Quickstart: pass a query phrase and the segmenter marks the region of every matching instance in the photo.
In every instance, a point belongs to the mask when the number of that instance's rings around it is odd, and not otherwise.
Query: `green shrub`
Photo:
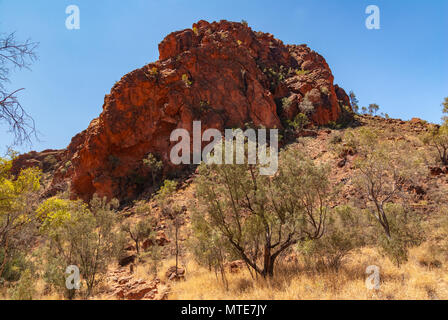
[[[293,121],[288,120],[287,122],[289,126],[300,132],[304,130],[305,128],[310,122],[307,116],[303,113],[299,113],[294,119]]]
[[[12,299],[15,300],[32,300],[36,293],[35,284],[35,280],[32,275],[31,271],[27,268],[22,274],[19,281],[16,284],[9,293]]]

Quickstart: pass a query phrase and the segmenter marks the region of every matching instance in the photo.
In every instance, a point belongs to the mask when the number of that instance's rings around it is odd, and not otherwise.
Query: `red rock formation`
[[[333,86],[334,77],[324,58],[304,45],[285,45],[270,34],[255,32],[244,24],[224,21],[211,23],[200,21],[190,29],[172,33],[159,44],[160,60],[126,75],[116,84],[105,98],[103,110],[99,118],[93,120],[87,129],[73,138],[65,154],[65,161],[71,160],[70,170],[59,170],[54,177],[54,183],[70,178],[73,196],[88,200],[94,193],[108,197],[131,198],[135,196],[142,179],[148,175],[148,169],[142,165],[142,160],[150,152],[159,156],[165,165],[169,165],[169,152],[175,143],[169,141],[170,133],[177,128],[185,128],[191,132],[193,120],[202,120],[202,130],[210,128],[222,129],[234,127],[243,127],[247,123],[282,129],[282,120],[293,118],[299,111],[305,98],[314,105],[313,122],[320,125],[337,120],[341,113],[341,103],[349,105],[348,98],[343,89]],[[288,108],[282,109],[282,101],[286,97],[290,102]]]
[[[22,169],[33,167],[38,167],[44,172],[49,172],[57,168],[60,164],[63,154],[63,150],[45,150],[41,152],[32,151],[28,153],[21,155],[13,161],[13,165],[10,172],[14,175],[18,175]]]

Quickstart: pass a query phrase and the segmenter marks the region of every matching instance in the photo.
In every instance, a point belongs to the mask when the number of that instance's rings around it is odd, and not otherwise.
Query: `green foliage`
[[[353,155],[357,153],[357,145],[358,147],[357,135],[354,130],[345,130],[345,133],[341,135],[337,134],[333,135],[330,141],[330,148],[337,156],[341,158],[345,158],[349,155]]]
[[[310,73],[310,71],[306,70],[299,69],[295,70],[295,73],[297,76],[306,75]]]
[[[43,162],[46,167],[53,167],[57,164],[57,160],[55,156],[53,155],[48,155],[48,156],[44,158]]]
[[[328,96],[330,93],[329,88],[327,86],[323,86],[320,88],[320,92],[325,95]]]
[[[63,224],[71,219],[71,211],[73,211],[75,205],[77,210],[87,210],[86,206],[79,202],[72,202],[67,200],[54,197],[46,200],[41,204],[36,211],[36,217],[40,220],[41,224],[41,231],[48,233],[50,233],[63,225]]]
[[[339,134],[333,134],[330,139],[330,144],[335,145],[342,143],[343,140],[341,135]]]
[[[447,96],[444,100],[444,102],[442,103],[443,111],[442,109],[443,113],[448,114],[448,98]]]
[[[171,198],[174,194],[176,192],[178,183],[175,181],[169,180],[165,180],[163,185],[157,193],[156,198],[156,199],[162,206],[167,204],[171,199]]]
[[[31,265],[29,261],[27,261],[25,254],[21,251],[13,248],[8,251],[8,255],[6,261],[2,275],[2,279],[12,282],[18,281],[20,279],[21,275],[26,269],[31,268]],[[4,249],[0,249],[0,262],[4,261]]]
[[[338,120],[338,124],[337,127],[339,128],[343,128],[348,126],[353,123],[355,119],[354,117],[355,113],[349,106],[344,105],[342,106],[341,107],[341,114]]]
[[[159,76],[159,71],[157,67],[155,66],[154,65],[151,69],[147,69],[148,71],[149,72],[145,72],[145,75],[148,79],[153,80],[157,80]]]
[[[292,102],[288,97],[284,97],[284,99],[283,97],[281,101],[282,103],[282,109],[285,111],[289,109],[292,103]]]
[[[203,236],[198,238],[204,248],[214,251],[216,247],[226,248],[225,255],[236,255],[243,260],[257,273],[265,277],[273,275],[275,262],[279,255],[296,243],[309,239],[318,239],[323,235],[327,212],[326,205],[329,193],[328,170],[326,166],[316,165],[297,150],[289,149],[281,154],[279,172],[274,177],[262,176],[256,166],[248,165],[200,165],[197,192],[200,203],[201,213],[192,221],[194,230],[209,228],[199,233]],[[213,251],[214,256],[207,255],[199,258],[214,261],[223,254]],[[219,245],[226,242],[226,246]]]
[[[108,202],[95,196],[90,203],[90,208],[78,201],[63,202],[52,200],[44,206],[45,210],[40,210],[41,214],[47,222],[47,227],[42,229],[42,233],[47,237],[49,249],[48,253],[52,254],[52,258],[60,257],[59,271],[70,265],[75,265],[79,267],[81,275],[87,287],[86,295],[90,295],[101,280],[102,276],[106,273],[109,262],[118,256],[123,246],[123,239],[121,234],[114,231],[117,215],[114,209],[119,205],[116,200]]]
[[[12,299],[15,300],[32,300],[36,293],[35,284],[35,280],[30,270],[26,269],[22,274],[19,281],[18,282],[13,288],[10,293]]]
[[[263,72],[267,77],[270,81],[271,89],[275,89],[278,85],[284,81],[290,76],[294,73],[293,69],[285,67],[286,66],[281,65],[278,69],[270,67],[268,68],[263,68]]]
[[[9,177],[10,175],[10,171],[12,167],[12,160],[3,158],[0,157],[0,181]]]
[[[448,165],[448,122],[443,125],[439,127],[434,126],[430,129],[428,133],[422,136],[422,141],[427,145],[437,150],[438,158],[439,162],[444,165]]]
[[[152,219],[145,219],[140,221],[136,224],[131,225],[130,223],[125,223],[122,227],[122,231],[129,235],[132,240],[134,241],[137,253],[140,254],[140,245],[143,240],[150,238],[155,238],[153,231],[156,222]]]
[[[174,181],[169,180],[165,180],[164,185],[160,189],[157,194],[155,198],[161,209],[162,214],[170,220],[170,224],[168,226],[168,231],[171,239],[174,239],[172,251],[174,253],[176,261],[175,267],[176,273],[178,269],[179,257],[183,248],[180,242],[181,227],[184,223],[184,218],[183,220],[182,213],[184,212],[183,208],[176,204],[174,197],[177,187],[178,183]]]
[[[326,230],[323,236],[319,239],[299,243],[298,248],[299,252],[304,256],[306,261],[311,262],[318,270],[325,269],[330,269],[336,271],[339,269],[344,258],[353,250],[361,247],[366,242],[365,235],[365,222],[361,220],[364,217],[356,213],[355,209],[348,206],[342,206],[334,208],[328,218]]]
[[[384,209],[388,216],[388,221],[391,232],[391,237],[388,237],[381,232],[377,242],[385,255],[386,255],[400,267],[400,265],[408,260],[408,249],[414,246],[420,245],[425,238],[425,235],[421,226],[421,219],[415,214],[405,209],[402,205],[393,203],[387,203]]]
[[[191,86],[193,83],[190,79],[188,75],[187,74],[183,74],[182,76],[182,80],[187,88],[191,87]]]
[[[370,104],[368,107],[368,111],[370,115],[376,115],[378,111],[381,108],[376,104]]]
[[[151,173],[152,182],[154,187],[156,186],[157,180],[163,168],[163,162],[158,160],[156,156],[154,154],[150,153],[149,153],[145,159],[143,159],[143,164],[149,168]]]
[[[210,270],[214,270],[215,274],[221,273],[221,279],[226,288],[228,288],[228,282],[225,273],[225,262],[229,260],[229,252],[233,252],[226,240],[219,235],[218,231],[212,228],[203,217],[201,212],[197,210],[193,210],[192,219],[192,229],[193,237],[190,238],[189,243],[190,252],[192,252],[194,258],[199,265],[206,267]]]
[[[151,205],[145,201],[143,200],[139,201],[135,201],[134,204],[134,209],[137,215],[143,216],[147,216],[151,214]]]
[[[359,111],[359,101],[356,96],[354,92],[352,91],[350,91],[349,96],[352,108],[355,113],[358,113]]]
[[[7,262],[14,257],[14,251],[29,246],[29,239],[34,235],[35,225],[35,216],[34,211],[38,202],[41,172],[35,168],[30,168],[21,171],[17,178],[13,180],[6,172],[0,179],[0,250],[5,258],[0,261],[0,278],[3,277]],[[5,167],[10,165],[6,162]]]
[[[163,247],[158,245],[156,243],[148,248],[147,248],[145,252],[141,254],[141,259],[145,260],[149,258],[148,266],[149,264],[149,271],[156,276],[157,276],[159,270],[162,263],[163,255]]]
[[[364,106],[360,109],[362,110],[362,114],[367,114],[368,109]]]
[[[305,128],[310,122],[307,116],[303,113],[298,113],[296,117],[295,117],[293,121],[289,120],[287,122],[289,126],[300,132],[304,130]]]
[[[423,173],[422,158],[418,153],[408,154],[406,145],[398,142],[391,142],[385,139],[379,131],[364,129],[358,131],[358,135],[354,139],[359,157],[355,163],[358,172],[355,178],[355,184],[367,200],[367,211],[372,219],[376,222],[383,232],[381,237],[385,237],[381,244],[388,253],[395,258],[398,264],[406,258],[405,254],[410,244],[414,243],[418,237],[415,232],[406,232],[409,228],[408,221],[415,219],[415,213],[408,209],[399,211],[393,204],[398,198],[404,209],[409,201],[402,187],[403,183],[414,183]]]
[[[66,275],[65,273],[67,265],[65,263],[63,257],[58,256],[53,253],[50,248],[45,248],[44,256],[46,261],[43,265],[43,279],[48,286],[52,289],[59,293],[63,294],[67,299],[73,299],[75,295],[75,289],[68,289],[66,285]]]

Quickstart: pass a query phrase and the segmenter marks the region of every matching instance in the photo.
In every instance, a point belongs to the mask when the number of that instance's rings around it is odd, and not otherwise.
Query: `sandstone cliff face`
[[[298,113],[304,99],[314,104],[313,123],[321,125],[339,119],[342,105],[349,105],[349,100],[343,89],[333,85],[333,75],[324,58],[304,45],[286,45],[269,34],[253,31],[244,24],[224,21],[211,23],[200,21],[193,28],[169,34],[159,45],[160,60],[126,75],[112,88],[110,94],[106,95],[102,112],[99,118],[93,120],[87,129],[73,138],[63,157],[63,163],[54,178],[55,185],[65,179],[70,179],[73,196],[87,200],[95,193],[101,196],[116,197],[123,199],[131,198],[137,194],[142,182],[137,180],[148,176],[148,170],[141,163],[148,153],[156,154],[169,168],[169,151],[176,144],[169,141],[170,133],[177,128],[185,128],[191,132],[194,119],[202,121],[202,130],[211,128],[222,129],[243,126],[248,123],[269,128],[283,128],[282,120],[291,119]],[[283,99],[288,98],[287,108],[282,108]]]

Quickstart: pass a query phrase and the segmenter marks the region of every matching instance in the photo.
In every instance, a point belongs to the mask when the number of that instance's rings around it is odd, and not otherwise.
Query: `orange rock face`
[[[70,178],[73,196],[89,200],[94,193],[111,198],[130,199],[136,195],[147,180],[149,169],[142,165],[142,161],[149,152],[155,154],[164,162],[165,170],[170,170],[169,151],[176,143],[170,142],[170,133],[178,127],[192,131],[193,120],[202,121],[202,131],[211,128],[221,129],[237,127],[244,127],[247,123],[268,128],[283,128],[284,120],[294,118],[301,109],[302,101],[307,100],[313,104],[312,120],[316,124],[322,125],[339,119],[342,105],[349,105],[348,98],[343,89],[333,85],[333,75],[324,58],[304,45],[286,45],[269,34],[253,31],[246,25],[224,21],[211,23],[200,21],[193,28],[170,34],[159,44],[160,60],[126,75],[112,88],[110,94],[106,95],[102,112],[99,118],[93,120],[87,129],[73,138],[64,155],[64,161],[70,161],[72,167],[55,173],[54,183]],[[288,108],[282,108],[284,98],[289,99]]]

